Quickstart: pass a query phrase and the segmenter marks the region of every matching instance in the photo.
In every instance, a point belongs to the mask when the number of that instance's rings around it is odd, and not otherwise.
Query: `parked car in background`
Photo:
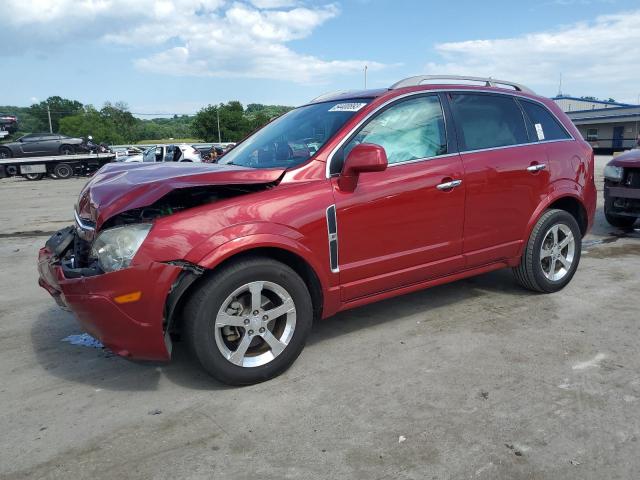
[[[184,339],[203,367],[216,378],[228,384],[251,384],[269,379],[287,369],[302,351],[314,321],[371,302],[503,268],[512,268],[516,279],[524,288],[541,293],[560,292],[572,279],[580,261],[582,238],[592,225],[596,206],[593,150],[556,103],[517,84],[490,79],[419,76],[402,80],[389,88],[325,95],[277,118],[227,152],[217,164],[105,165],[84,187],[76,204],[75,224],[53,235],[39,253],[40,284],[60,303],[75,312],[84,329],[120,356],[151,360],[170,360],[173,340]],[[569,301],[572,292],[554,297],[554,302]]]
[[[110,150],[117,156],[115,161],[119,162],[123,162],[128,158],[132,156],[139,155],[143,153],[143,149],[136,147],[131,146],[127,147],[110,147]]]
[[[19,125],[18,121],[18,117],[15,115],[4,113],[0,113],[0,130],[4,130],[10,133],[15,133],[18,129]]]
[[[127,163],[148,162],[202,162],[202,157],[200,151],[188,144],[180,144],[176,145],[157,145],[146,150],[141,154],[128,157],[123,161]]]
[[[606,219],[611,225],[621,228],[631,228],[640,216],[640,149],[633,149],[616,157],[607,164],[604,171],[605,182],[604,189],[605,204],[604,209]]]
[[[22,136],[15,141],[0,144],[0,158],[22,157],[45,156],[62,155],[73,154],[82,149],[84,142],[83,138],[74,138],[59,134],[39,133],[33,133]]]

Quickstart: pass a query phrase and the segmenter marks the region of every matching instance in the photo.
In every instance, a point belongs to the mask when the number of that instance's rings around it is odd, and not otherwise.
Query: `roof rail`
[[[514,82],[494,79],[490,77],[477,77],[469,76],[447,75],[419,75],[406,78],[392,85],[389,89],[396,89],[405,87],[418,86],[426,82],[444,80],[464,81],[485,83],[485,86],[492,87],[503,85],[509,86],[518,91],[534,94],[532,90],[520,84]]]

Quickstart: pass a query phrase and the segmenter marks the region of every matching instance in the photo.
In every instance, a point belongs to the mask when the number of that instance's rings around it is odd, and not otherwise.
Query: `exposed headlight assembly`
[[[92,245],[91,256],[97,259],[102,270],[106,272],[111,272],[127,268],[148,234],[152,226],[150,223],[141,223],[112,228],[102,231]]]
[[[604,170],[604,178],[618,182],[619,182],[623,179],[623,167],[607,165]]]

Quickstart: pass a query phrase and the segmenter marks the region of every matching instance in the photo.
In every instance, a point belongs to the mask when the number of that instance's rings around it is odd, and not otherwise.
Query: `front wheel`
[[[12,156],[12,151],[7,148],[0,148],[0,159],[11,158]]]
[[[564,210],[553,209],[547,211],[540,217],[533,230],[523,253],[519,266],[513,269],[516,280],[524,287],[530,290],[545,293],[550,293],[558,291],[565,287],[571,280],[578,266],[581,254],[581,231],[574,217]]]
[[[62,155],[71,155],[75,153],[75,151],[73,147],[69,145],[63,145],[60,149],[61,156]]]
[[[232,385],[246,385],[261,382],[277,376],[288,368],[301,353],[311,328],[313,316],[312,301],[306,285],[299,275],[288,266],[267,258],[254,258],[236,262],[224,268],[205,281],[189,300],[184,311],[184,332],[190,348],[206,371],[221,382]]]

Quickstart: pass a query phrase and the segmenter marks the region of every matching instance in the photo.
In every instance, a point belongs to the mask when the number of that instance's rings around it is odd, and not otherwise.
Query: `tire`
[[[519,266],[513,269],[514,276],[520,285],[529,290],[544,293],[551,293],[561,290],[570,282],[577,269],[581,255],[581,245],[582,235],[576,220],[572,215],[563,210],[552,209],[545,212],[539,219],[534,227],[524,251]],[[554,239],[557,239],[557,245],[553,245]],[[563,248],[562,244],[566,239],[567,243]],[[542,248],[544,244],[544,257]]]
[[[611,213],[605,208],[605,217],[608,223],[613,226],[619,228],[623,229],[627,229],[631,228],[634,224],[637,218],[633,217],[621,216]]]
[[[60,154],[63,155],[71,155],[75,153],[74,147],[73,147],[69,145],[64,145],[60,147]]]
[[[0,159],[7,158],[12,158],[12,151],[7,148],[0,148]]]
[[[57,163],[53,169],[53,174],[55,175],[54,179],[67,179],[72,177],[74,173],[74,169],[70,164],[64,163]]]
[[[28,180],[31,181],[37,181],[42,179],[44,175],[43,173],[32,173],[30,174],[24,174],[23,177]]]
[[[247,385],[266,381],[284,372],[296,359],[303,349],[311,328],[313,316],[312,300],[306,285],[300,276],[288,266],[267,258],[255,257],[233,263],[216,272],[195,291],[185,306],[183,320],[183,333],[192,352],[206,371],[219,381],[231,385]],[[257,303],[252,302],[253,295],[249,288],[260,293],[260,308],[255,310]],[[288,313],[277,313],[266,321],[267,314],[278,306],[282,312],[289,308]],[[266,338],[283,350],[277,352],[267,343]],[[248,347],[244,356],[241,352],[243,345]]]

